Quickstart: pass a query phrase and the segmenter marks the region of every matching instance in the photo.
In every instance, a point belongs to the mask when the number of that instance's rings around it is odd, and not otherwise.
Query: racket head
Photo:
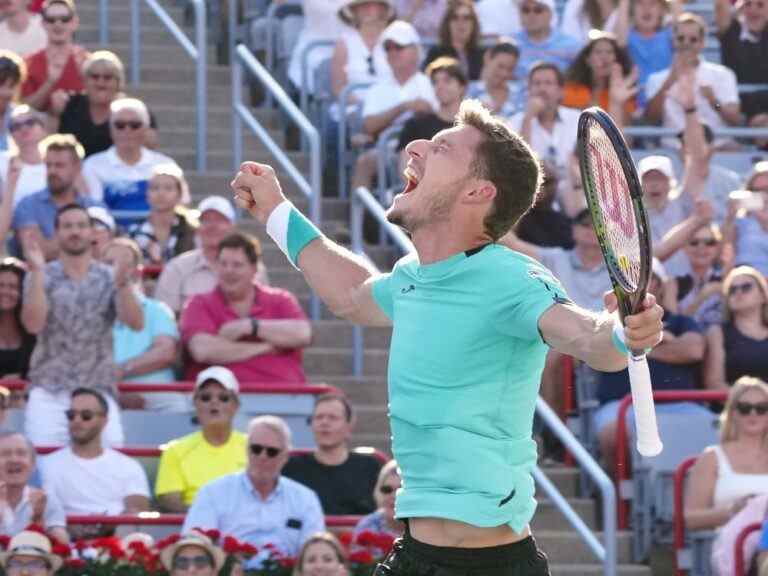
[[[651,272],[651,239],[647,213],[643,204],[641,183],[628,147],[621,133],[607,113],[598,107],[591,107],[581,113],[578,124],[578,153],[583,187],[594,227],[618,301],[621,317],[637,312],[645,296]]]

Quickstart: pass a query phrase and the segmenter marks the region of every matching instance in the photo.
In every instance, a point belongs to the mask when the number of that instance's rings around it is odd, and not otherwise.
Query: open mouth
[[[414,190],[418,185],[419,181],[419,177],[412,168],[406,167],[403,173],[406,180],[405,188],[402,193],[407,194]]]

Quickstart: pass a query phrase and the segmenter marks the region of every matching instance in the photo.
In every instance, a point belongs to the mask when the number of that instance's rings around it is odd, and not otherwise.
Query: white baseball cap
[[[404,46],[415,45],[420,46],[421,40],[417,30],[408,22],[401,20],[394,20],[384,31],[380,39],[382,46],[388,41],[392,42],[400,46]]]
[[[101,206],[91,206],[87,208],[87,212],[90,219],[102,225],[111,232],[116,232],[116,224],[114,219],[107,209]]]
[[[222,366],[212,366],[198,373],[195,384],[195,392],[204,384],[210,381],[214,381],[222,385],[225,389],[238,394],[239,392],[239,384],[237,379],[231,370]]]
[[[672,163],[668,157],[659,155],[652,155],[642,158],[638,164],[638,175],[642,178],[647,173],[654,170],[660,172],[670,180],[674,180],[674,171]]]
[[[228,219],[233,222],[236,220],[236,216],[234,208],[229,200],[221,196],[209,196],[201,201],[198,206],[198,210],[201,215],[208,210],[216,211]]]

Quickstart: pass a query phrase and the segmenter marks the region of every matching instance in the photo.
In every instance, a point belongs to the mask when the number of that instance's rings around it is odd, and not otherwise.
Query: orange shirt
[[[609,107],[609,94],[607,89],[602,90],[598,93],[596,98],[593,98],[592,90],[585,85],[572,82],[566,82],[564,88],[562,105],[568,107],[579,109],[584,109],[597,103],[600,107],[607,111]],[[636,110],[636,103],[634,99],[629,99],[625,105],[625,113],[629,116]]]

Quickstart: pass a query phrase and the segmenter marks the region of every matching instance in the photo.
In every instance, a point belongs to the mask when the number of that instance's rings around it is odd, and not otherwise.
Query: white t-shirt
[[[532,119],[531,126],[531,135],[528,143],[543,160],[550,158],[554,155],[559,169],[566,169],[569,165],[570,159],[575,151],[579,116],[581,111],[560,106],[557,112],[557,117],[552,132],[545,130],[541,125],[537,117]],[[521,112],[512,117],[511,124],[517,132],[521,131],[525,113]]]
[[[480,25],[480,29],[483,36],[512,36],[521,30],[521,27],[518,4],[515,0],[479,0],[475,5],[475,9]]]
[[[44,49],[47,44],[47,36],[42,24],[41,16],[36,14],[30,16],[29,24],[26,30],[21,33],[17,33],[10,30],[7,21],[0,21],[0,49],[10,50],[16,53],[23,58]]]
[[[146,475],[140,464],[131,458],[111,449],[105,449],[100,457],[86,460],[75,455],[69,447],[65,447],[39,460],[39,464],[44,488],[50,494],[54,494],[62,504],[67,514],[104,514],[115,515],[121,513],[125,508],[125,497],[139,495],[149,498],[150,492]]]
[[[38,164],[30,164],[22,163],[22,167],[20,173],[14,197],[14,208],[18,205],[19,201],[26,197],[47,187],[47,171],[45,163],[43,162]],[[7,179],[7,174],[10,161],[12,154],[6,151],[0,153],[0,180],[2,183],[2,190],[4,190]]]
[[[363,117],[371,116],[382,113],[404,102],[417,99],[423,99],[430,102],[435,111],[439,108],[431,81],[423,72],[416,72],[405,84],[401,85],[394,79],[386,79],[378,82],[371,87],[366,94],[363,106]],[[393,125],[403,122],[413,114],[405,112],[394,121]]]
[[[589,33],[592,28],[590,21],[584,10],[584,0],[567,0],[564,8],[561,29],[563,33],[576,39],[585,45],[589,40]],[[618,9],[614,9],[606,20],[602,30],[610,32],[615,32],[618,19]]]

